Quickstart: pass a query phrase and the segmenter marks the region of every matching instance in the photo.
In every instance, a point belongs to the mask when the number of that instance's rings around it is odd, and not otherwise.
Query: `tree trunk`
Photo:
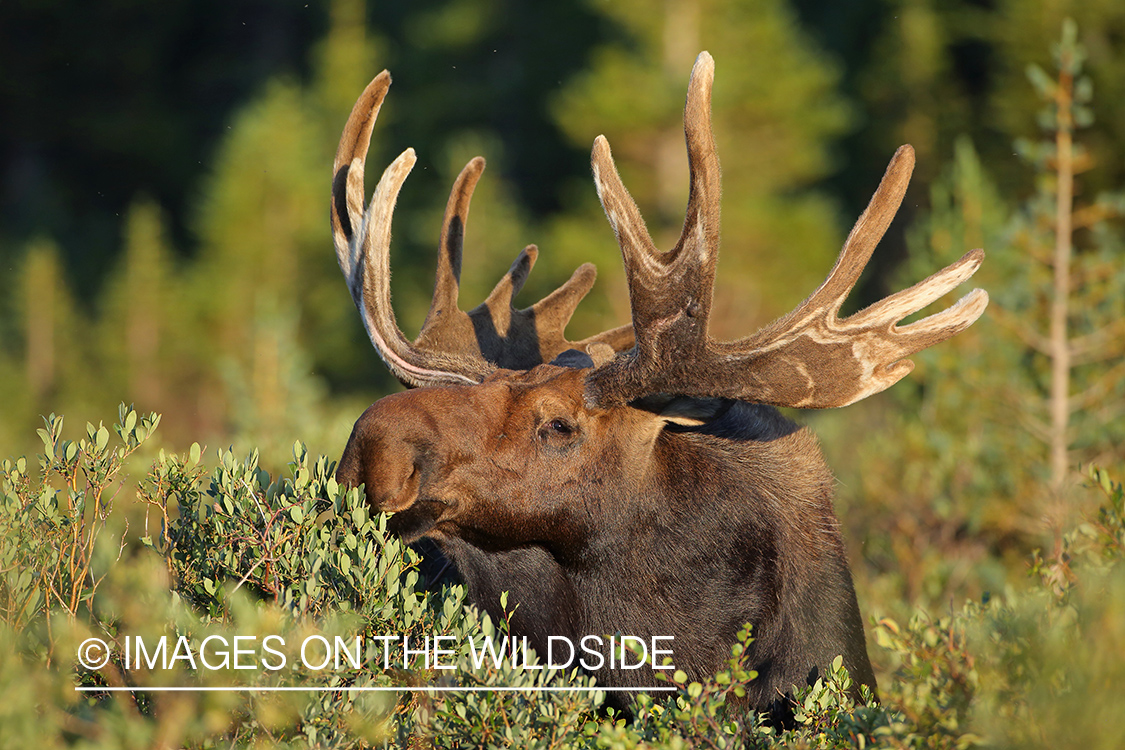
[[[1058,121],[1056,125],[1056,170],[1057,174],[1055,244],[1053,263],[1054,280],[1050,319],[1049,343],[1051,366],[1050,397],[1050,462],[1052,487],[1057,493],[1064,485],[1068,464],[1069,382],[1071,367],[1068,334],[1068,308],[1070,289],[1070,265],[1072,250],[1072,223],[1074,178],[1071,109],[1072,77],[1065,70],[1060,77],[1056,95]]]

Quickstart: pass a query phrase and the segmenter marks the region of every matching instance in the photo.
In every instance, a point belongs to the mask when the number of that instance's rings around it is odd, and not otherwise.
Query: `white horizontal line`
[[[299,686],[229,687],[204,686],[104,687],[79,686],[74,689],[79,692],[591,692],[598,691],[621,692],[667,692],[676,691],[677,687],[583,687],[561,686],[531,687],[501,686],[495,687],[473,686],[370,686],[366,687],[354,686],[340,686],[336,687],[320,686],[303,687]]]

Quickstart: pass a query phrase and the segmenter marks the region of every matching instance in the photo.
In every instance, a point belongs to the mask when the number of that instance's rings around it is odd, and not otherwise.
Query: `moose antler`
[[[749,337],[733,342],[714,342],[707,334],[719,240],[720,172],[711,129],[711,91],[715,65],[709,53],[700,53],[691,75],[684,118],[691,184],[684,225],[677,245],[665,254],[656,249],[635,203],[621,181],[604,136],[596,138],[591,161],[600,200],[621,246],[629,287],[636,346],[593,371],[586,382],[590,399],[600,405],[624,404],[654,394],[741,399],[782,406],[820,408],[844,406],[886,389],[914,369],[907,357],[948,338],[972,324],[984,311],[989,298],[983,290],[974,290],[946,310],[902,327],[898,321],[925,307],[972,276],[983,260],[983,250],[974,250],[940,272],[843,320],[838,312],[901,204],[913,168],[914,156],[910,145],[898,149],[868,206],[849,235],[827,280],[793,311]]]
[[[532,244],[523,250],[483,304],[466,313],[457,306],[464,234],[472,194],[486,164],[479,156],[467,164],[454,183],[443,219],[434,292],[429,312],[417,340],[409,342],[398,327],[390,301],[389,248],[393,210],[401,187],[417,158],[409,147],[384,171],[368,207],[364,210],[364,168],[374,123],[392,80],[385,70],[370,83],[356,103],[345,126],[335,158],[331,213],[331,221],[337,258],[373,345],[396,377],[409,387],[479,382],[498,368],[527,369],[548,361],[567,349],[586,350],[594,344],[607,345],[617,352],[633,345],[631,326],[620,327],[577,342],[568,342],[562,333],[582,298],[590,291],[597,273],[592,263],[582,264],[561,287],[528,309],[516,310],[511,303],[534,266],[539,250]]]

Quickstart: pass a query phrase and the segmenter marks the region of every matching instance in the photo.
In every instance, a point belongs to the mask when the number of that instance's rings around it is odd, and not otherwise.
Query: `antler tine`
[[[538,248],[534,245],[528,245],[520,253],[510,267],[508,271],[495,286],[488,296],[483,304],[491,311],[494,317],[507,314],[513,307],[512,303],[513,299],[522,289],[538,257]]]
[[[823,284],[793,311],[744,340],[712,346],[722,363],[723,377],[729,381],[725,391],[771,404],[807,408],[843,407],[888,388],[913,370],[913,363],[906,358],[967,328],[983,313],[989,297],[983,290],[975,290],[946,310],[901,328],[898,322],[925,307],[970,278],[983,262],[983,250],[974,250],[946,268],[907,289],[894,294],[845,319],[838,319],[839,311],[901,205],[914,167],[914,150],[907,144],[897,150],[872,198],[848,236],[834,266]]]
[[[711,303],[713,282],[718,249],[720,174],[711,128],[710,105],[714,63],[709,53],[700,53],[692,72],[684,118],[691,184],[684,224],[678,243],[667,253],[661,253],[654,244],[636,204],[622,182],[604,135],[596,138],[592,155],[593,172],[600,200],[621,247],[629,288],[634,327],[640,359],[650,361],[674,359],[697,349],[704,340]]]
[[[594,286],[597,274],[595,266],[589,262],[578,267],[564,284],[530,308],[530,312],[540,333],[540,337],[551,349],[560,352],[570,348],[586,351],[592,354],[591,345],[609,346],[614,352],[631,348],[634,343],[633,328],[631,324],[608,330],[578,342],[567,342],[562,334],[580,303]]]
[[[711,98],[715,63],[709,53],[701,52],[693,68],[685,106],[684,125],[690,172],[690,192],[679,242],[667,253],[658,251],[636,205],[617,172],[607,141],[600,135],[595,141],[592,160],[598,195],[620,245],[628,281],[636,345],[635,351],[599,369],[591,385],[595,400],[618,403],[642,396],[645,390],[662,381],[683,362],[699,356],[706,347],[707,322],[710,314],[719,241],[721,176],[711,125]]]
[[[580,303],[593,287],[597,274],[595,266],[591,263],[584,263],[575,270],[566,282],[547,296],[532,306],[538,325],[554,328],[560,331],[566,327]]]
[[[506,273],[500,280],[477,310],[470,312],[469,316],[487,314],[494,329],[505,336],[509,334],[512,316],[516,311],[513,304],[513,299],[523,287],[538,257],[538,248],[534,245],[528,245],[519,254]]]
[[[638,282],[648,281],[650,274],[644,273],[652,267],[651,260],[659,258],[660,252],[653,242],[638,208],[622,181],[617,171],[607,139],[602,134],[595,138],[592,154],[592,168],[597,192],[604,211],[617,237],[632,290],[632,280],[635,276]]]
[[[836,314],[855,285],[896,214],[905,195],[915,164],[914,149],[909,145],[902,145],[894,154],[876,191],[846,239],[835,265],[822,285],[794,311],[793,316],[799,316],[806,311],[829,309]]]
[[[956,262],[910,287],[893,294],[846,319],[849,325],[871,327],[882,324],[890,326],[895,325],[904,318],[924,308],[969,279],[981,265],[984,255],[982,250],[977,249],[968,252]],[[920,330],[926,326],[919,326],[927,320],[918,321],[898,330],[899,334],[910,330]]]
[[[434,292],[429,316],[439,316],[443,311],[457,309],[465,230],[472,196],[485,167],[485,160],[478,156],[469,161],[459,174],[452,188],[445,212],[439,244],[439,250]]]
[[[476,186],[485,168],[485,159],[476,156],[467,163],[454,182],[446,206],[439,243],[434,292],[430,307],[415,346],[424,350],[461,352],[464,356],[484,360],[479,349],[474,346],[472,325],[467,316],[458,306],[459,288],[463,256],[464,239],[472,197]]]
[[[576,307],[593,285],[596,273],[592,264],[584,264],[558,289],[530,308],[517,311],[512,300],[523,287],[538,257],[538,247],[530,244],[523,250],[483,303],[467,313],[458,308],[457,301],[464,232],[472,193],[484,167],[484,160],[478,157],[466,166],[455,184],[448,203],[443,229],[434,297],[427,319],[414,346],[423,351],[457,352],[460,356],[475,358],[493,367],[526,369],[548,361],[567,349],[586,349],[593,344],[608,344],[615,351],[633,346],[632,326],[614,329],[578,342],[568,342],[563,333]]]
[[[538,248],[530,244],[518,256],[507,273],[494,288],[486,300],[467,314],[482,352],[500,366],[512,369],[525,369],[553,359],[566,350],[575,349],[587,352],[599,363],[615,353],[632,347],[634,342],[631,325],[608,330],[577,342],[567,341],[564,331],[578,305],[592,287],[596,278],[596,269],[589,263],[581,265],[565,283],[531,307],[517,310],[511,302],[523,286],[538,257]]]
[[[364,215],[364,167],[374,124],[391,82],[389,72],[384,70],[370,82],[352,108],[334,158],[331,217],[331,224],[338,263],[347,280],[355,304],[360,307],[360,276],[354,272],[359,262],[360,245],[352,241],[357,229],[361,228]]]
[[[363,182],[365,161],[374,124],[391,82],[389,72],[383,71],[370,83],[353,108],[343,132],[334,163],[333,196],[331,207],[331,222],[337,258],[371,341],[394,375],[405,384],[416,387],[431,385],[480,382],[491,370],[486,363],[433,351],[422,351],[408,342],[397,325],[390,299],[389,248],[393,211],[401,187],[416,161],[413,149],[407,149],[385,170],[365,213]]]
[[[709,271],[709,281],[713,280],[719,244],[721,197],[721,176],[712,127],[711,102],[714,73],[714,61],[710,54],[704,51],[697,58],[692,70],[684,113],[684,125],[690,175],[690,190],[684,225],[679,242],[672,252],[670,262],[674,262],[676,255],[686,246],[698,254],[697,264]],[[706,286],[707,308],[709,312],[712,287],[709,282]]]

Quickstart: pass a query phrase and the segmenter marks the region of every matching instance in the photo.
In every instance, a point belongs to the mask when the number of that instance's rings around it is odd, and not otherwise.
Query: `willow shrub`
[[[160,420],[123,407],[113,428],[89,425],[80,440],[64,440],[61,417],[47,417],[37,467],[23,458],[3,461],[0,479],[0,747],[272,747],[465,746],[670,748],[790,745],[805,747],[967,747],[986,740],[998,744],[1060,743],[1086,715],[1080,734],[1089,746],[1120,746],[1120,692],[1103,686],[1122,684],[1125,577],[1121,487],[1099,472],[1091,476],[1106,498],[1098,518],[1072,532],[1054,556],[1033,560],[1034,586],[936,618],[921,613],[905,626],[885,619],[875,625],[876,661],[890,666],[878,701],[856,706],[848,673],[836,661],[815,685],[795,692],[795,729],[783,733],[736,706],[754,674],[745,660],[751,632],[744,629],[726,668],[706,682],[688,682],[680,671],[669,676],[670,693],[640,695],[632,722],[613,714],[583,674],[541,668],[533,655],[500,661],[479,658],[487,638],[498,644],[509,628],[466,605],[462,586],[424,589],[417,555],[386,532],[387,515],[370,513],[357,492],[337,486],[330,461],[310,458],[299,442],[286,476],[271,477],[256,460],[221,451],[210,468],[196,444],[184,455],[160,452],[145,478],[133,483],[121,475],[123,463],[150,438]],[[551,691],[480,689],[556,687]],[[476,688],[465,692],[440,692],[431,688]]]

